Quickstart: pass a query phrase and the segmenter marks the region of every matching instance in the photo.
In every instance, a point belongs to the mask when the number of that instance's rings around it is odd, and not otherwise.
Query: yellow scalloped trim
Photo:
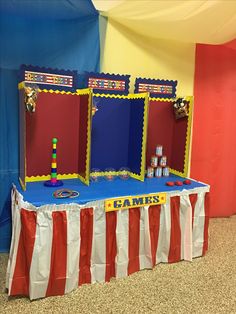
[[[92,109],[92,104],[91,106],[92,100],[92,96],[91,89],[87,89],[89,92],[88,115],[87,120],[88,118],[87,129],[87,143],[86,168],[85,178],[84,181],[80,178],[82,182],[83,182],[87,185],[89,185],[90,181],[90,168],[91,150],[91,127]]]
[[[190,147],[191,141],[191,136],[192,122],[193,104],[193,96],[185,96],[187,97],[183,97],[188,101],[189,101],[189,112],[187,124],[187,130],[185,147],[184,164],[184,173],[183,173],[186,178],[188,176],[189,164]]]
[[[137,99],[146,98],[146,96],[148,93],[131,94],[125,95],[108,94],[102,94],[97,93],[93,94],[93,96],[98,97],[112,98],[125,99]]]
[[[25,181],[28,182],[36,182],[40,181],[49,180],[51,179],[51,175],[50,174],[48,175],[43,175],[39,176],[41,175],[35,176],[26,176]],[[74,179],[79,177],[79,174],[75,173],[71,174],[59,174],[57,175],[57,179]]]
[[[24,192],[25,190],[26,192],[26,181],[25,184],[19,176],[19,181],[21,186]]]
[[[148,111],[149,97],[149,93],[145,93],[144,111],[143,120],[143,128],[142,145],[141,160],[141,164],[140,175],[139,180],[144,181],[145,175],[146,158],[146,154],[147,136],[148,116]],[[133,176],[133,177],[137,179],[137,175]]]
[[[25,84],[23,80],[22,82],[18,83],[18,88],[19,90],[24,88],[25,86]]]
[[[173,102],[176,98],[160,98],[150,97],[149,100],[156,101]]]
[[[85,178],[78,174],[77,178],[83,183],[86,185],[88,185],[86,178]]]
[[[183,172],[178,171],[171,168],[169,169],[170,173],[171,173],[178,176],[182,177],[186,177],[185,173]]]
[[[77,89],[76,92],[64,91],[48,89],[40,89],[39,87],[39,92],[52,93],[59,94],[76,95],[87,95],[91,93],[91,89],[90,88],[82,89]]]
[[[48,89],[50,90],[46,89],[39,89],[39,92],[49,93],[58,94],[67,94],[76,95],[76,92],[72,92],[68,91],[69,92],[56,90]]]
[[[87,95],[92,93],[92,89],[91,88],[88,88],[84,89],[77,89],[76,92],[77,95]]]

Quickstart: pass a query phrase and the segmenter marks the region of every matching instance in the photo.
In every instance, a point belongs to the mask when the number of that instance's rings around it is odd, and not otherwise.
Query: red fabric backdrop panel
[[[236,107],[235,103],[236,95],[236,39],[229,47],[226,45],[197,45],[196,52],[195,84],[194,89],[195,102],[194,107],[194,117],[192,147],[191,177],[205,182],[211,184],[210,201],[210,217],[223,216],[228,216],[236,213],[235,197],[236,185],[236,168],[235,164],[236,156],[236,147],[235,143],[236,125],[235,121],[236,115]]]
[[[150,163],[151,156],[155,154],[155,149],[158,143],[159,144],[163,145],[163,154],[167,156],[167,162],[170,167],[176,170],[183,172],[184,170],[184,166],[185,146],[187,130],[187,119],[185,118],[177,120],[175,118],[173,110],[173,103],[164,101],[154,100],[150,100],[149,105],[148,129],[147,140],[147,167]]]
[[[79,120],[80,95],[60,94],[40,92],[38,96],[35,114],[26,113],[26,162],[27,176],[46,175],[50,174],[51,170],[52,142],[52,138],[55,137],[58,139],[57,148],[57,173],[61,174],[78,173],[78,157],[79,153],[78,149],[79,145]]]

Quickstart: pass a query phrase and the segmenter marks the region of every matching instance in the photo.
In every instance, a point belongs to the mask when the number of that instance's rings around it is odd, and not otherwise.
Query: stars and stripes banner
[[[145,92],[149,92],[150,93],[150,97],[155,98],[175,98],[176,96],[176,91],[177,81],[167,80],[153,79],[137,78],[135,82],[135,93]]]
[[[98,93],[103,94],[101,93],[110,94],[116,94],[127,95],[129,92],[129,83],[130,75],[120,75],[116,74],[102,73],[86,72],[84,82],[85,80],[85,88],[92,88],[94,93]]]
[[[113,91],[111,90],[120,91],[125,91],[125,81],[123,80],[113,80],[94,78],[89,78],[88,85],[89,88],[97,89],[102,90],[108,90]]]
[[[54,69],[34,66],[28,65],[22,65],[20,69],[20,81],[25,83],[30,84],[38,85],[40,88],[64,90],[73,91],[77,88],[77,77],[78,75],[76,71],[71,71]]]
[[[25,83],[32,83],[39,84],[54,85],[59,86],[72,87],[73,85],[73,76],[58,75],[56,74],[44,73],[28,71],[25,71],[25,75],[24,79]]]
[[[33,205],[23,201],[23,197],[17,190],[13,189],[12,196],[12,215],[13,221],[12,240],[8,265],[6,283],[9,296],[20,295],[29,296],[30,300],[55,295],[62,295],[71,291],[84,283],[102,282],[109,281],[112,277],[121,278],[145,268],[152,268],[159,263],[170,263],[187,260],[204,255],[208,247],[208,190],[204,188],[198,188],[184,192],[168,193],[166,203],[161,205],[153,205],[110,212],[104,212],[104,201],[91,202],[82,206],[74,204],[54,205],[46,205],[36,209]]]

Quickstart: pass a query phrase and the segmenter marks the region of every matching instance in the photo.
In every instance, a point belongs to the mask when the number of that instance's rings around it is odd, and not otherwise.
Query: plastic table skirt
[[[59,204],[53,203],[44,204],[43,198],[48,197],[41,193],[39,184],[38,197],[43,206],[36,206],[25,198],[32,199],[36,196],[30,197],[30,189],[24,193],[14,186],[12,190],[12,239],[7,270],[6,286],[9,296],[20,295],[28,296],[31,300],[51,296],[66,294],[84,283],[105,282],[109,281],[112,277],[121,278],[143,269],[153,268],[157,263],[171,263],[183,260],[192,261],[193,258],[203,256],[208,248],[208,225],[209,221],[208,204],[209,186],[194,181],[191,186],[178,188],[176,187],[168,188],[166,204],[160,205],[154,205],[109,212],[104,211],[104,201],[111,196],[107,190],[107,198],[78,203],[64,203],[59,199]],[[113,189],[118,191],[112,196],[123,195],[122,190]],[[161,188],[156,188],[156,192],[162,192]],[[149,181],[151,187],[156,181]],[[121,183],[111,182],[115,185]],[[151,188],[150,193],[154,192]],[[138,191],[134,192],[136,196]]]

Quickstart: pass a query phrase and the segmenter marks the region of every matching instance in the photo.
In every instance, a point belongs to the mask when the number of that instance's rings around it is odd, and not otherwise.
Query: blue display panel
[[[92,125],[91,155],[91,168],[98,168],[102,171],[105,171],[107,167],[112,167],[117,171],[122,167],[128,167],[129,136],[130,118],[130,103],[129,99],[123,99],[99,97],[93,97],[93,102],[97,105],[98,110],[93,118]]]
[[[98,169],[102,172],[106,172],[110,168],[117,172],[123,167],[127,167],[136,178],[143,180],[145,172],[146,137],[147,119],[147,94],[142,94],[141,96],[133,95],[124,96],[106,95],[97,95],[93,97],[93,104],[98,108],[93,118],[92,125],[91,156],[91,173],[94,169]]]

